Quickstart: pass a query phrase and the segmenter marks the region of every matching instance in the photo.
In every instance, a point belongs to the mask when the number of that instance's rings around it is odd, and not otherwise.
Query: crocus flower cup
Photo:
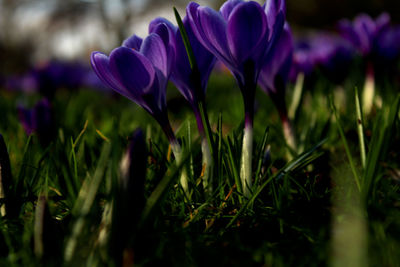
[[[162,39],[159,35],[152,33],[144,40],[136,36],[130,38],[124,42],[123,46],[114,49],[108,56],[100,52],[92,52],[91,59],[92,66],[96,73],[102,81],[115,91],[131,100],[143,108],[156,119],[161,126],[170,142],[176,142],[175,137],[170,126],[167,116],[166,105],[165,90],[170,72],[170,58],[167,57],[167,51]]]
[[[207,113],[205,107],[205,94],[208,80],[216,60],[213,54],[208,51],[198,40],[193,33],[187,17],[184,17],[183,24],[196,62],[196,66],[191,66],[181,33],[179,28],[164,18],[157,18],[151,22],[149,28],[150,32],[156,32],[161,24],[167,25],[169,30],[168,35],[167,46],[175,53],[175,63],[172,67],[171,75],[170,79],[188,102],[192,108],[195,116],[200,136],[202,140],[203,164],[205,168],[203,179],[203,184],[206,191],[211,192],[211,184],[209,180],[211,175],[213,162],[210,147],[213,144],[208,144],[205,128],[211,131],[208,121]],[[204,114],[204,125],[201,114]]]
[[[168,26],[164,24],[160,24],[144,40],[135,35],[124,41],[123,46],[114,49],[108,56],[100,52],[93,52],[91,56],[91,64],[96,73],[103,82],[115,91],[131,100],[146,110],[160,124],[170,143],[176,159],[179,165],[181,158],[181,148],[174,134],[168,118],[166,106],[166,87],[171,71],[171,67],[174,63],[174,51],[169,45],[170,32]],[[188,189],[187,175],[182,175],[181,180],[181,185],[186,193]]]

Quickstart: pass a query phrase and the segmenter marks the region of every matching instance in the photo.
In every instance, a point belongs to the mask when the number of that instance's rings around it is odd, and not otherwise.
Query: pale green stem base
[[[245,127],[244,130],[243,142],[241,160],[241,164],[240,175],[242,186],[243,193],[245,197],[249,197],[251,192],[252,182],[252,176],[251,178],[252,170],[252,160],[253,138],[253,131],[252,127]]]
[[[296,152],[297,152],[297,146],[293,128],[291,123],[289,119],[282,121],[282,123],[283,131],[286,142],[290,149]],[[290,160],[292,159],[291,155],[289,152],[290,156]]]
[[[304,82],[304,75],[303,73],[299,73],[297,76],[293,94],[292,101],[290,104],[290,105],[288,113],[288,117],[292,120],[294,119],[295,115],[300,103],[302,95]]]
[[[367,115],[371,112],[374,100],[375,92],[375,80],[373,75],[367,75],[366,78],[363,91],[362,98],[363,113]]]
[[[170,142],[171,148],[176,160],[176,164],[179,165],[181,164],[182,160],[182,151],[181,147],[178,142]],[[188,179],[187,172],[186,168],[182,168],[181,176],[180,178],[180,182],[186,196],[189,196],[189,192]]]
[[[210,196],[212,193],[212,183],[211,179],[213,172],[213,161],[210,149],[206,138],[203,138],[201,143],[202,153],[202,162],[203,170],[202,175],[203,185],[206,195],[206,196]]]

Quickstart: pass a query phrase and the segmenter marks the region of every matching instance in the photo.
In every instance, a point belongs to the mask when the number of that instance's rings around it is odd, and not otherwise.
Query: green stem
[[[357,127],[359,139],[360,153],[362,166],[365,171],[366,163],[366,152],[364,138],[363,127],[363,123],[362,112],[359,97],[358,90],[356,86],[355,91],[355,100],[356,104],[357,120]]]
[[[183,155],[181,147],[177,141],[176,139],[172,141],[170,141],[171,149],[175,157],[176,161],[176,165],[180,165],[182,161],[182,157]],[[188,180],[187,171],[185,167],[182,169],[180,180],[181,185],[186,196],[189,196],[189,191]]]
[[[212,155],[206,138],[203,138],[201,144],[202,151],[202,155],[203,173],[202,180],[203,178],[203,186],[207,197],[211,196],[212,192],[212,181],[213,167],[214,167]]]
[[[294,89],[292,100],[290,104],[288,115],[288,117],[291,119],[289,120],[294,120],[296,112],[299,106],[302,96],[304,81],[304,75],[303,73],[299,73],[297,76],[297,77]]]
[[[246,124],[244,131],[243,142],[242,147],[241,164],[240,175],[242,186],[243,193],[246,198],[250,197],[251,190],[252,184],[252,176],[251,178],[252,170],[252,160],[253,138],[253,128],[249,125]]]
[[[296,152],[297,152],[297,146],[293,128],[291,123],[289,119],[287,118],[286,120],[282,120],[282,126],[284,135],[286,142],[290,149]],[[289,161],[293,159],[293,157],[291,153],[287,153],[287,156]]]
[[[373,104],[375,93],[375,84],[374,69],[372,63],[368,63],[367,67],[366,76],[363,93],[362,97],[362,101],[363,109],[364,114],[370,114]]]

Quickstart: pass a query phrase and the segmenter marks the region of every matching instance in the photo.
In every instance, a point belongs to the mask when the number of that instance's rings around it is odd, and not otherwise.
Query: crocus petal
[[[160,36],[165,46],[168,47],[169,44],[170,46],[170,42],[173,41],[173,36],[174,36],[177,29],[173,24],[166,19],[162,18],[156,18],[150,22],[149,29],[149,34],[154,33]]]
[[[365,14],[361,14],[355,18],[354,23],[355,30],[360,34],[361,33],[366,33],[369,35],[373,35],[376,31],[376,26],[374,21],[369,15]]]
[[[155,99],[157,107],[159,110],[164,110],[166,107],[166,88],[167,82],[168,80],[160,70],[156,69],[156,78],[152,87],[151,86],[151,91],[148,92],[156,99]]]
[[[398,25],[397,27],[389,28],[381,32],[378,37],[376,42],[376,46],[378,58],[379,61],[386,60],[386,61],[395,60],[400,54],[400,28]]]
[[[164,44],[160,36],[154,33],[152,33],[145,39],[141,48],[141,53],[152,63],[154,67],[159,69],[163,74],[166,77],[170,76],[169,75],[168,62],[166,49]]]
[[[244,0],[228,0],[230,1],[226,1],[222,6],[221,5],[220,12],[225,20],[228,21],[229,16],[234,8],[239,4],[244,2],[242,1]]]
[[[272,33],[273,27],[275,23],[278,13],[282,11],[285,16],[286,9],[285,2],[284,0],[267,0],[264,7],[265,13],[267,17],[268,24],[270,32],[270,36]]]
[[[124,47],[120,47],[115,49],[114,49],[110,55],[110,69],[113,76],[119,80],[127,89],[133,97],[140,100],[140,95],[149,88],[152,84],[154,80],[155,76],[155,71],[153,66],[151,62],[144,56],[138,52],[134,50]]]
[[[122,45],[126,47],[134,49],[138,51],[139,51],[143,41],[142,38],[141,38],[136,35],[134,35],[125,40],[124,41]]]
[[[110,68],[110,66],[109,57],[104,54],[100,52],[93,52],[91,55],[91,63],[92,67],[97,75],[103,83],[120,94],[131,99],[130,93],[122,83],[112,75]]]
[[[268,56],[261,71],[259,78],[259,83],[263,90],[268,92],[272,92],[276,89],[275,82],[276,77],[279,76],[285,82],[286,82],[290,69],[292,61],[293,49],[293,41],[292,36],[289,25],[285,24],[284,30],[281,35],[279,40],[271,52]]]
[[[361,14],[355,19],[354,24],[354,29],[356,32],[360,41],[360,47],[361,51],[365,54],[369,53],[371,51],[373,39],[375,38],[376,31],[376,27],[375,23],[372,19],[372,18],[365,14]]]
[[[265,50],[265,54],[259,56],[261,56],[264,60],[261,62],[265,62],[265,57],[267,57],[273,47],[275,46],[279,39],[281,35],[284,28],[285,19],[284,16],[283,12],[279,12],[275,20],[275,23],[273,27],[273,31],[271,36],[269,38],[269,42],[266,49]]]
[[[197,9],[199,21],[198,28],[201,28],[202,32],[202,36],[204,39],[203,45],[211,51],[222,59],[229,62],[229,52],[226,33],[227,25],[221,14],[212,9],[208,7],[200,7]]]
[[[380,31],[386,29],[390,24],[390,15],[388,13],[384,12],[376,18],[375,23],[376,23],[377,31]]]
[[[198,23],[200,23],[197,10],[200,8],[200,5],[194,2],[190,2],[187,6],[186,11],[190,26],[198,40],[205,46],[206,46],[205,41],[204,42],[205,38],[204,33],[203,34],[202,29],[197,27]]]
[[[350,41],[355,47],[359,48],[361,44],[361,42],[357,33],[354,29],[352,23],[348,20],[346,19],[342,19],[344,20],[339,21],[338,25],[338,29],[342,36],[346,39]]]
[[[265,36],[268,33],[267,28],[267,22],[265,14],[263,10],[259,4],[255,2],[243,2],[235,7],[230,16],[228,22],[228,44],[232,55],[238,64],[242,64],[251,54],[257,53],[254,48],[257,48],[259,43]]]
[[[177,31],[179,31],[177,27],[172,24],[171,22],[164,18],[159,17],[150,22],[149,29],[149,34],[154,33],[160,36],[163,42],[166,49],[167,57],[167,68],[166,74],[167,78],[174,64],[175,64],[176,44],[175,36]]]

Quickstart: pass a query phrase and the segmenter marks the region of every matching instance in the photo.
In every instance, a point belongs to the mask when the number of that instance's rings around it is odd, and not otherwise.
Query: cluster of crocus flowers
[[[244,100],[245,125],[244,129],[241,164],[241,188],[244,195],[249,197],[252,186],[252,162],[253,126],[255,93],[261,69],[272,60],[272,53],[278,53],[277,44],[284,29],[285,11],[285,5],[283,0],[269,0],[262,6],[254,1],[230,0],[223,4],[219,11],[206,7],[201,6],[193,2],[188,5],[186,10],[187,16],[182,21],[197,65],[193,67],[187,53],[187,47],[178,28],[165,19],[157,19],[150,23],[149,36],[143,40],[135,35],[125,41],[122,46],[115,49],[108,56],[99,52],[92,53],[91,60],[93,68],[102,81],[114,90],[141,106],[153,116],[160,124],[171,144],[175,157],[180,158],[180,148],[167,117],[165,95],[167,80],[171,79],[192,107],[194,111],[200,134],[205,144],[204,132],[205,113],[204,104],[205,92],[208,79],[216,59],[220,60],[232,73],[238,84]],[[273,81],[273,86],[267,90],[275,90],[282,87]],[[181,180],[182,186],[187,190],[187,181]],[[210,151],[205,158],[211,158]]]

